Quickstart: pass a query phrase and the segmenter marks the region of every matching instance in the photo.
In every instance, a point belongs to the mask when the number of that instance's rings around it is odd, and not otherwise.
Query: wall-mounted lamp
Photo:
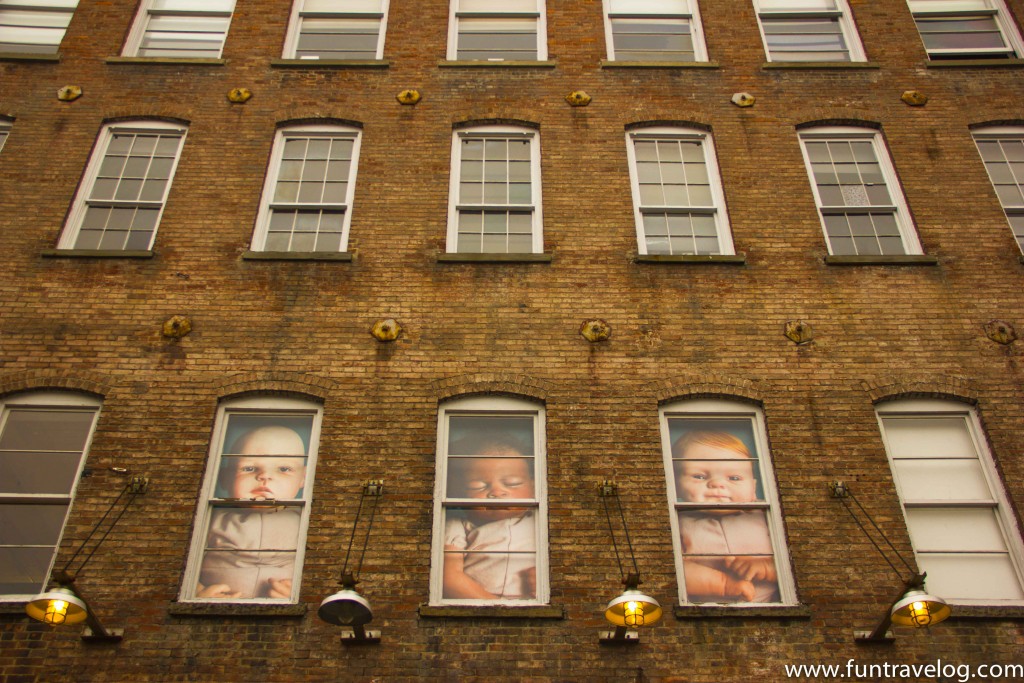
[[[656,599],[645,594],[639,590],[640,580],[639,571],[630,539],[616,483],[605,480],[599,487],[599,493],[603,502],[613,547],[625,589],[622,594],[612,599],[608,604],[604,614],[605,618],[616,627],[614,631],[600,631],[599,640],[602,644],[639,643],[639,633],[638,628],[653,625],[662,617],[663,611]],[[624,572],[608,502],[609,498],[615,501],[633,569],[628,574]]]
[[[363,627],[372,620],[373,616],[369,602],[355,590],[358,580],[358,575],[361,570],[378,502],[383,492],[383,480],[371,480],[364,484],[343,567],[341,581],[342,590],[325,598],[318,609],[318,617],[327,623],[347,627],[342,633],[342,642],[348,644],[367,644],[380,642],[380,630],[367,630]],[[362,547],[355,571],[350,574],[348,567],[353,544],[362,514],[363,506],[368,497],[373,499]]]
[[[855,642],[867,644],[879,644],[894,643],[895,637],[890,628],[893,624],[900,626],[927,627],[941,622],[951,615],[951,609],[942,599],[928,594],[925,589],[926,573],[919,573],[902,556],[877,524],[844,483],[838,481],[828,484],[833,497],[840,500],[857,525],[898,576],[902,576],[899,568],[892,562],[848,504],[848,500],[852,500],[890,550],[911,574],[910,578],[904,579],[904,587],[873,631],[855,631]]]
[[[103,626],[75,584],[75,576],[68,570],[107,520],[110,515],[126,496],[126,500],[117,515],[107,525],[103,534],[78,566],[78,573],[82,570],[137,496],[147,491],[149,479],[141,476],[133,476],[61,570],[53,572],[52,579],[58,586],[37,595],[26,605],[26,614],[32,618],[52,626],[71,625],[86,622],[86,627],[81,638],[87,642],[118,643],[122,638],[124,629],[108,629]],[[110,468],[118,474],[129,474],[128,470],[121,468]]]

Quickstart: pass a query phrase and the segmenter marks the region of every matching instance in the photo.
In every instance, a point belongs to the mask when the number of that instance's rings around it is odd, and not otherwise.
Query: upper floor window
[[[992,183],[1019,246],[1024,252],[1024,127],[994,127],[976,130],[974,134],[974,138]]]
[[[434,529],[430,597],[432,604],[545,604],[549,598],[547,571],[547,518],[544,421],[544,407],[526,401],[505,397],[488,396],[464,398],[444,403],[439,413],[437,471],[434,510]]]
[[[734,254],[722,189],[711,134],[705,131],[682,128],[653,127],[638,129],[627,133],[627,147],[640,254],[690,255],[699,254]]]
[[[143,57],[194,58],[219,58],[226,38],[235,2],[234,0],[143,0],[125,48],[125,55]]]
[[[7,138],[12,125],[8,122],[0,119],[0,150],[1,152],[7,139]]]
[[[147,250],[151,248],[178,160],[186,130],[183,126],[157,121],[137,121],[105,125],[100,134],[100,138],[89,163],[58,246],[67,249],[130,250]]]
[[[450,27],[448,59],[458,60],[513,61],[534,61],[547,59],[546,36],[546,22],[544,0],[452,0]]]
[[[540,187],[540,161],[539,136],[537,131],[525,128],[502,126],[483,126],[455,131],[453,138],[452,166],[447,250],[451,252],[474,253],[538,253],[542,251]]]
[[[305,401],[275,397],[252,397],[225,402],[218,410],[182,593],[184,600],[221,600],[295,603],[298,597],[322,412],[318,405]]]
[[[921,249],[909,217],[909,212],[879,133],[868,129],[848,127],[822,127],[801,130],[800,137],[806,163],[830,255],[888,255],[921,254]]]
[[[255,251],[340,252],[346,250],[361,133],[355,128],[332,125],[301,125],[282,129],[277,132],[264,188],[253,244]]]
[[[920,571],[926,572],[929,591],[949,601],[971,604],[1024,604],[1024,553],[1021,537],[974,410],[958,402],[930,400],[907,400],[881,404],[876,411]]]
[[[382,58],[388,4],[388,0],[295,0],[288,37],[285,46],[285,57],[312,60],[373,60]]]
[[[43,590],[47,584],[68,513],[83,466],[100,408],[100,401],[88,396],[64,392],[39,391],[7,397],[0,405],[0,469],[3,473],[0,482],[0,599],[27,599]]]
[[[56,54],[79,0],[0,0],[0,52],[43,54]]]
[[[929,58],[933,60],[950,59],[972,59],[1021,57],[1023,53],[1020,34],[1010,18],[1007,8],[1003,0],[907,0]]]
[[[773,62],[825,62],[864,61],[864,55],[845,0],[754,0],[756,10],[768,59]]]
[[[606,39],[609,59],[615,61],[665,62],[707,61],[702,35],[697,0],[604,0],[606,27]]]
[[[795,603],[795,595],[768,448],[762,411],[752,405],[730,401],[701,399],[666,405],[659,410],[670,507],[674,510],[671,519],[681,604],[708,603],[742,604],[757,603]]]

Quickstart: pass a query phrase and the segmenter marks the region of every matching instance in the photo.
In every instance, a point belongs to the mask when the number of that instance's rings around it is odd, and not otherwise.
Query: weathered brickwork
[[[1024,608],[964,611],[929,631],[899,630],[893,647],[856,646],[852,630],[872,627],[901,584],[826,487],[844,479],[908,559],[913,553],[873,406],[893,397],[953,397],[976,407],[1019,525],[1024,505],[1024,342],[999,345],[986,337],[985,324],[997,318],[1024,331],[1024,265],[969,131],[992,121],[1024,125],[1024,64],[931,67],[904,0],[848,0],[868,57],[868,68],[768,68],[750,0],[700,2],[711,68],[601,68],[606,56],[601,1],[547,0],[548,67],[444,66],[449,12],[446,0],[391,0],[382,68],[277,68],[291,9],[290,0],[238,0],[220,64],[115,63],[137,8],[134,0],[80,0],[56,63],[0,58],[0,114],[13,122],[0,159],[0,395],[51,387],[102,396],[102,410],[56,563],[61,566],[111,503],[124,482],[106,468],[126,467],[152,480],[77,579],[105,623],[126,629],[119,646],[84,645],[76,629],[54,630],[26,619],[21,604],[0,607],[0,681],[302,681],[501,680],[784,681],[784,664],[874,662],[1024,663]],[[419,616],[428,595],[439,401],[478,392],[542,400],[546,410],[551,604],[564,609],[565,619]],[[219,400],[264,394],[306,397],[324,408],[302,583],[301,616],[175,612]],[[660,404],[699,397],[727,397],[763,407],[798,600],[807,609],[778,616],[674,616],[677,588],[658,415]],[[453,125],[497,119],[535,125],[541,152],[545,263],[450,263],[437,260],[445,251]],[[242,259],[250,244],[275,131],[282,123],[326,119],[354,122],[363,130],[349,241],[352,262]],[[923,249],[935,265],[829,265],[796,129],[811,122],[864,123],[882,132]],[[745,263],[639,263],[626,150],[626,127],[656,120],[704,127],[712,133],[735,247]],[[139,117],[188,123],[188,131],[150,259],[51,257],[103,123]],[[334,592],[363,481],[380,478],[387,487],[360,578],[383,636],[380,645],[347,648],[315,612],[322,597]],[[611,477],[619,484],[646,590],[666,605],[666,616],[633,647],[600,647],[604,606],[621,585],[597,486]],[[612,337],[592,345],[578,334],[583,320],[607,320]],[[194,329],[181,339],[165,338],[160,327],[173,315],[189,316]],[[791,319],[813,325],[814,341],[797,346],[782,333]],[[368,330],[388,317],[404,328],[396,342],[378,343]],[[909,89],[928,95],[925,107],[908,107],[899,97]],[[563,98],[578,89],[594,97],[587,107],[570,107]],[[83,97],[64,103],[55,94],[63,85],[81,85]],[[755,95],[755,106],[740,109],[729,101],[737,91]],[[405,88],[423,94],[414,107],[395,101]],[[252,90],[246,104],[228,102],[233,87]],[[1024,0],[1006,0],[1019,26]]]

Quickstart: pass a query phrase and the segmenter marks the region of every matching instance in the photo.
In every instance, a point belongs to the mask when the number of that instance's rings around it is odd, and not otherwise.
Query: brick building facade
[[[0,6],[0,204],[0,317],[0,396],[5,412],[3,511],[0,678],[7,681],[576,680],[718,681],[785,680],[785,664],[905,664],[1024,665],[1024,599],[1021,341],[1022,257],[1014,231],[1024,178],[1024,93],[1020,1],[943,4],[898,0],[807,3],[787,15],[784,3],[605,1],[340,3],[355,17],[276,0],[198,5],[84,0],[44,17]],[[201,596],[205,527],[218,508],[253,504],[214,490],[218,463],[233,461],[227,434],[234,414],[279,415],[304,415],[307,486],[284,506],[301,516],[290,598]],[[530,419],[533,540],[531,589],[510,599],[455,599],[441,587],[445,520],[470,507],[439,475],[458,456],[451,417]],[[752,509],[769,523],[775,595],[762,600],[737,592],[701,599],[685,581],[692,554],[678,534],[693,510],[677,495],[675,439],[718,419],[745,435],[759,483]],[[84,644],[76,627],[56,630],[26,619],[23,606],[96,525],[125,483],[114,467],[151,479],[76,579],[103,622],[126,631],[118,645]],[[843,480],[904,556],[938,580],[954,616],[930,630],[897,629],[894,645],[855,645],[852,631],[873,627],[903,583],[827,488]],[[381,643],[350,647],[315,613],[320,600],[335,591],[364,481],[386,482],[358,586],[372,604]],[[659,599],[666,615],[631,646],[599,645],[604,606],[622,588],[598,484],[617,482],[645,591]],[[31,447],[50,422],[18,433],[19,415],[93,415],[76,448]],[[292,171],[336,161],[314,198],[286,194]],[[359,53],[303,53],[308,35],[362,35]],[[288,140],[333,142],[339,153],[288,152]],[[377,341],[368,330],[384,319],[402,326],[396,341]],[[593,319],[606,322],[611,336],[592,343],[579,333]],[[125,141],[153,140],[158,152],[117,152]],[[61,493],[38,481],[52,468],[70,482]],[[173,315],[189,319],[191,332],[163,334]],[[32,537],[41,516],[52,518],[49,540]],[[317,246],[296,226],[315,217]],[[939,445],[959,439],[972,446],[951,456]]]

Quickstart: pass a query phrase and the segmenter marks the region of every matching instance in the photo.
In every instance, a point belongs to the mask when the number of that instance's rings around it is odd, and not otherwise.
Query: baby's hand
[[[212,598],[237,598],[241,597],[241,593],[237,591],[233,591],[229,585],[225,584],[215,584],[205,587],[201,584],[197,584],[197,597]]]
[[[726,576],[724,595],[727,596],[741,597],[747,602],[755,600],[756,591],[752,582],[746,580],[738,581]]]
[[[769,557],[749,556],[732,556],[725,559],[727,568],[744,581],[776,581],[777,575],[773,559]]]
[[[269,586],[268,597],[288,599],[291,597],[292,589],[292,579],[274,579],[272,578],[268,580]]]

